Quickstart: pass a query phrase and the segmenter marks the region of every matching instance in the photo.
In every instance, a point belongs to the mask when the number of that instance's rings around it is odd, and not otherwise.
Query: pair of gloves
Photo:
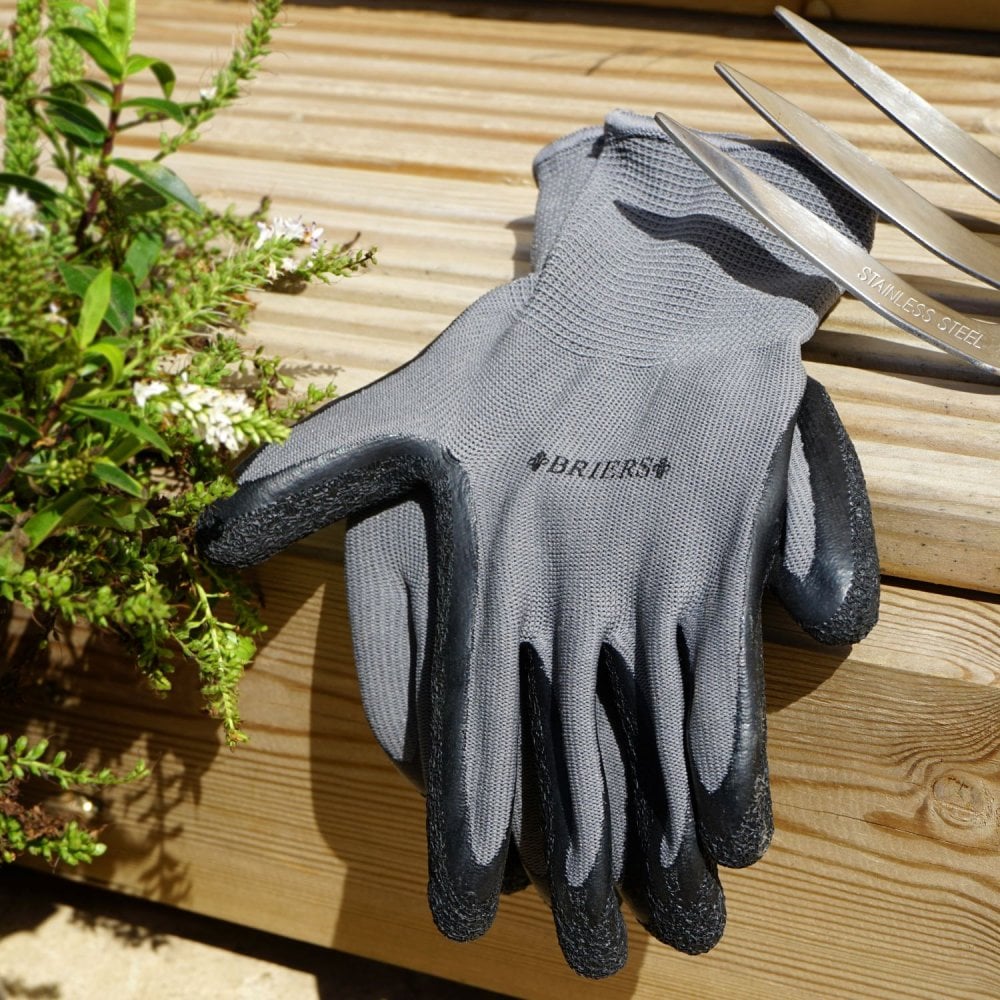
[[[349,517],[345,555],[351,622],[361,691],[368,719],[383,749],[426,794],[430,906],[438,927],[453,940],[475,939],[493,922],[500,893],[533,882],[549,902],[565,958],[579,974],[597,978],[619,970],[628,952],[621,897],[653,936],[687,953],[702,953],[719,941],[726,915],[716,867],[750,865],[764,853],[773,830],[766,757],[760,607],[766,584],[807,632],[824,642],[853,642],[868,632],[877,616],[878,572],[868,501],[857,458],[825,390],[804,373],[800,351],[841,290],[744,211],[646,117],[615,111],[602,129],[586,129],[546,147],[534,163],[539,190],[532,273],[481,297],[413,361],[375,383],[328,405],[297,425],[287,442],[258,450],[239,470],[237,493],[206,511],[198,539],[210,559],[232,567],[256,563],[333,520]],[[711,140],[867,248],[875,226],[871,211],[787,144],[714,136]]]

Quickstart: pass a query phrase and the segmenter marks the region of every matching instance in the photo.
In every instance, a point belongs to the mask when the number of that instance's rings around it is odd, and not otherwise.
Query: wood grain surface
[[[253,741],[235,754],[224,750],[182,672],[173,698],[159,703],[138,687],[120,652],[78,632],[52,650],[75,668],[58,684],[40,684],[11,726],[24,722],[80,748],[104,746],[104,763],[127,762],[142,752],[158,764],[147,787],[108,794],[102,804],[112,850],[86,877],[177,905],[525,997],[903,998],[992,1000],[1000,994],[1000,603],[1000,392],[969,367],[890,327],[857,302],[845,300],[829,316],[805,353],[809,372],[827,385],[858,448],[872,494],[885,583],[882,620],[871,637],[852,649],[820,649],[770,604],[766,613],[769,738],[778,835],[764,860],[749,870],[722,873],[731,911],[726,937],[710,955],[690,959],[657,944],[632,924],[630,964],[599,985],[575,978],[564,966],[545,906],[529,892],[505,900],[495,928],[479,942],[456,946],[436,933],[427,910],[422,801],[388,765],[361,714],[351,660],[337,528],[322,532],[258,570],[271,631],[244,689],[244,716]],[[212,204],[250,206],[267,193],[277,214],[316,219],[332,238],[380,246],[375,271],[297,296],[263,295],[249,336],[286,356],[293,374],[355,389],[409,359],[479,294],[526,270],[535,196],[530,163],[540,146],[619,107],[668,113],[693,126],[767,136],[768,130],[711,70],[722,58],[792,97],[993,241],[1000,239],[1000,206],[959,181],[774,22],[602,5],[328,4],[290,4],[267,71],[238,108],[207,128],[203,142],[178,158],[177,170]],[[1000,61],[996,34],[848,27],[837,31],[1000,152]],[[142,0],[139,47],[175,64],[182,99],[206,85],[247,9],[243,2]],[[875,253],[913,281],[988,313],[997,298],[889,227],[879,226]]]
[[[334,237],[378,245],[380,266],[369,274],[300,296],[265,296],[250,335],[288,358],[291,370],[320,379],[333,372],[342,391],[350,391],[408,360],[478,295],[526,269],[535,191],[529,166],[537,150],[552,138],[598,121],[615,105],[646,112],[661,109],[696,127],[768,136],[769,130],[712,71],[714,60],[726,59],[824,118],[918,189],[996,240],[1000,238],[1000,206],[951,173],[775,22],[539,5],[510,9],[508,18],[474,16],[477,9],[447,4],[399,10],[389,3],[354,7],[292,4],[268,70],[245,101],[207,128],[204,139],[180,160],[182,174],[211,201],[249,206],[267,192],[279,213],[318,219]],[[1000,584],[1000,439],[992,430],[1000,413],[1000,395],[974,369],[892,326],[846,298],[806,350],[842,413],[870,479],[884,570],[912,579],[997,592]],[[909,42],[923,50],[863,48],[988,145],[1000,150],[1000,60],[985,54],[997,50],[996,36],[909,32]],[[149,3],[143,26],[158,52],[178,66],[183,87],[206,82],[203,66],[217,64],[242,5],[191,0],[186,4]],[[1000,313],[1000,294],[985,289],[890,227],[880,226],[874,252],[895,270],[964,305]],[[879,39],[854,28],[847,41]]]
[[[112,791],[102,802],[110,850],[86,877],[205,913],[526,997],[905,997],[992,998],[1000,982],[1000,608],[994,600],[886,584],[881,623],[865,642],[849,649],[823,649],[801,634],[771,605],[766,612],[769,743],[777,832],[769,854],[751,870],[723,872],[730,916],[725,938],[711,954],[693,960],[658,944],[630,923],[632,957],[624,972],[600,985],[577,980],[563,964],[546,907],[531,892],[505,899],[495,927],[477,943],[458,946],[439,937],[426,908],[423,803],[375,745],[361,711],[349,648],[338,533],[332,530],[261,568],[258,578],[269,598],[270,639],[246,681],[243,708],[253,741],[234,754],[219,748],[211,722],[197,717],[195,692],[183,689],[163,704],[137,688],[118,652],[77,637],[76,662],[86,665],[67,686],[41,687],[24,710],[27,719],[43,720],[71,745],[109,747],[101,762],[122,763],[141,753],[158,763],[150,789]]]
[[[888,34],[897,26],[924,26],[997,30],[998,15],[995,0],[966,0],[960,3],[945,4],[935,0],[821,0],[786,0],[783,6],[811,20],[830,31],[827,21],[862,21],[894,26],[886,30]],[[770,16],[776,4],[771,0],[622,0],[644,6],[689,9],[702,13],[716,12],[734,15]],[[586,0],[601,4],[604,0]]]

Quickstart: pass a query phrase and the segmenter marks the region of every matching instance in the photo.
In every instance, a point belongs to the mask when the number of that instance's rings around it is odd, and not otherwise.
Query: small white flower
[[[149,399],[159,396],[168,391],[168,386],[162,382],[156,380],[148,382],[134,382],[132,388],[133,396],[138,406],[144,407]]]
[[[12,187],[8,189],[4,203],[0,208],[0,215],[9,219],[13,229],[34,237],[41,235],[45,232],[45,227],[36,220],[38,208],[30,196],[16,188]]]
[[[204,102],[209,102],[215,99],[217,95],[217,89],[214,85],[209,87],[200,89],[199,94],[200,99]]]
[[[267,274],[268,281],[276,281],[279,275],[277,264],[273,261],[268,263]]]
[[[280,267],[284,273],[293,273],[298,270],[298,264],[294,257],[288,256],[282,260]]]
[[[30,219],[36,217],[37,207],[31,197],[14,186],[8,189],[2,212],[9,217],[22,217]]]
[[[271,226],[265,223],[258,221],[256,224],[259,231],[258,237],[254,245],[254,250],[259,249],[267,242],[271,240],[275,237],[275,231]]]
[[[310,246],[312,252],[316,252],[321,246],[321,238],[325,230],[315,222],[305,224],[301,218],[290,218],[275,216],[270,223],[256,222],[259,234],[253,249],[258,249],[266,243],[274,239],[286,239]]]
[[[224,447],[231,451],[237,450],[249,440],[244,430],[239,426],[240,418],[252,414],[252,405],[243,393],[225,391],[212,387],[196,385],[185,381],[177,385],[178,398],[170,401],[168,408],[171,413],[187,419],[197,437],[212,448]]]
[[[273,229],[275,236],[282,237],[298,241],[304,241],[304,237],[306,229],[300,218],[294,219],[279,217],[273,218]]]
[[[307,242],[311,245],[313,252],[319,248],[322,236],[325,230],[320,226],[313,222],[306,226],[303,236],[303,243]]]

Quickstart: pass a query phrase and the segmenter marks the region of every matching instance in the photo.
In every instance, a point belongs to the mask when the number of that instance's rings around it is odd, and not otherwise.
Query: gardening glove
[[[660,768],[648,763],[657,760],[655,713],[631,670],[611,644],[604,643],[598,673],[597,729],[611,832],[613,876],[641,920],[656,937],[686,951],[701,952],[716,942],[723,929],[724,908],[710,853],[703,848],[700,865],[695,838],[689,838],[690,854],[679,851],[672,866],[658,865],[656,855],[671,820],[671,806]],[[852,641],[866,634],[877,616],[878,570],[867,499],[858,461],[828,398],[819,385],[809,379],[793,436],[787,485],[788,497],[784,551],[771,579],[785,604],[812,634],[827,641]],[[534,880],[548,886],[564,952],[575,969],[589,975],[607,975],[625,960],[624,944],[618,934],[610,900],[602,918],[597,903],[600,894],[575,893],[558,864],[559,856],[570,856],[560,845],[572,841],[572,774],[566,782],[566,761],[552,751],[566,741],[557,734],[563,714],[552,695],[553,678],[533,664],[534,650],[527,647],[523,665],[527,698],[522,701],[524,730],[532,735],[522,790],[521,855]],[[870,246],[874,219],[854,203],[854,236]],[[541,815],[548,839],[541,852],[524,843],[524,833],[538,826]],[[749,863],[763,852],[748,851],[743,858],[716,850],[716,858],[726,864]],[[539,860],[549,865],[549,875],[538,878]],[[651,827],[660,834],[659,839],[643,834]],[[694,877],[700,869],[704,876],[700,886]],[[685,655],[683,632],[677,644]]]
[[[825,642],[854,642],[868,632],[878,613],[878,567],[867,497],[858,460],[827,394],[811,379],[792,436],[782,559],[772,574],[771,583],[790,612],[812,634]],[[410,499],[349,521],[345,545],[345,567],[356,659],[364,708],[380,744],[404,772],[423,790],[429,735],[429,664],[427,631],[430,584],[426,542],[427,513],[418,500]],[[595,165],[603,142],[602,129],[590,127],[549,145],[536,158],[535,173],[539,188],[532,253],[534,267],[543,264],[565,218]],[[603,770],[609,783],[616,878],[622,872],[626,802],[622,753],[607,723],[601,751],[608,750]],[[516,840],[531,862],[533,879],[548,896],[541,833],[518,815]],[[516,850],[508,854],[505,890],[524,886]],[[482,302],[465,313],[455,324],[480,325]],[[483,302],[513,302],[506,287],[487,294]],[[669,943],[703,950],[704,939],[694,944],[671,933]],[[671,907],[669,891],[656,901],[660,912]],[[667,924],[662,917],[649,923],[654,932]],[[509,323],[514,318],[510,312],[500,312],[498,322]],[[606,722],[608,713],[598,704],[599,717]]]
[[[858,459],[828,395],[811,380],[792,438],[783,557],[769,583],[803,629],[824,642],[842,644],[860,640],[875,623],[878,604],[878,566],[867,495]],[[345,569],[355,658],[364,710],[378,741],[400,770],[423,791],[430,713],[427,699],[429,670],[428,617],[429,574],[425,516],[420,500],[410,498],[349,520],[345,537]],[[532,269],[539,269],[557,237],[562,223],[598,161],[603,141],[603,127],[584,128],[547,146],[536,156],[534,171],[539,190],[531,252]],[[504,327],[513,321],[518,299],[506,285],[491,292],[455,321],[454,327],[480,325],[485,305]],[[529,285],[534,274],[513,283]],[[514,873],[510,885],[524,884]]]
[[[654,753],[640,772],[633,758],[623,768],[633,802],[628,836],[655,877],[680,887],[667,938],[687,919],[703,944],[722,905],[711,860],[744,864],[758,856],[769,836],[757,620],[771,540],[780,535],[794,418],[808,386],[797,353],[837,289],[772,239],[699,173],[695,178],[651,123],[621,115],[611,119],[602,160],[543,270],[513,323],[501,329],[491,308],[481,312],[475,336],[455,325],[411,365],[301,424],[285,447],[265,449],[244,469],[238,494],[209,511],[200,534],[210,556],[232,565],[257,561],[330,519],[424,488],[432,518],[430,733],[427,775],[432,907],[440,925],[454,936],[475,936],[491,921],[513,808],[519,753],[517,703],[521,662],[545,830],[547,876],[563,947],[578,971],[602,975],[624,949],[594,695],[618,712],[618,747],[635,758],[628,725]],[[843,216],[859,239],[872,219],[795,156],[774,146],[730,144],[733,151],[824,215]],[[638,909],[659,886],[635,885],[625,864],[621,884]],[[645,778],[655,774],[660,793],[650,804]]]

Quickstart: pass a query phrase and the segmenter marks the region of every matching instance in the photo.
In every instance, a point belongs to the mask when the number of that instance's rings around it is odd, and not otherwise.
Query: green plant
[[[60,860],[71,865],[89,861],[105,853],[105,845],[99,842],[94,834],[75,821],[52,815],[38,805],[27,807],[19,802],[20,783],[31,777],[44,779],[65,791],[76,791],[132,782],[149,775],[145,762],[139,760],[127,775],[116,775],[109,768],[94,772],[83,767],[65,768],[67,753],[61,750],[48,758],[48,741],[43,739],[30,746],[27,737],[22,736],[12,743],[7,735],[0,735],[0,861],[9,863],[25,853],[52,861]]]
[[[97,0],[96,7],[66,0],[19,0],[0,65],[5,134],[0,203],[0,603],[29,609],[39,645],[59,623],[85,622],[120,639],[155,692],[167,692],[177,662],[194,664],[207,708],[220,719],[230,745],[242,741],[237,686],[262,627],[254,597],[238,579],[201,562],[192,543],[195,519],[207,504],[233,490],[226,471],[244,446],[283,439],[289,424],[333,392],[332,387],[310,387],[298,397],[277,359],[246,350],[238,338],[254,307],[247,293],[260,288],[323,281],[354,272],[373,261],[373,252],[325,245],[320,227],[268,216],[268,202],[249,214],[208,209],[165,161],[197,137],[200,127],[238,98],[268,52],[282,0],[260,0],[230,59],[194,101],[176,99],[174,70],[161,59],[133,52],[136,0]],[[38,771],[0,764],[2,858],[35,849],[12,834],[12,790]],[[121,137],[141,127],[159,131],[159,150],[147,159],[121,154]],[[21,654],[2,679],[9,693],[31,666],[32,655]],[[133,82],[154,84],[157,96],[130,96]],[[48,46],[47,77],[40,80],[39,48]],[[87,850],[67,847],[81,861]]]

